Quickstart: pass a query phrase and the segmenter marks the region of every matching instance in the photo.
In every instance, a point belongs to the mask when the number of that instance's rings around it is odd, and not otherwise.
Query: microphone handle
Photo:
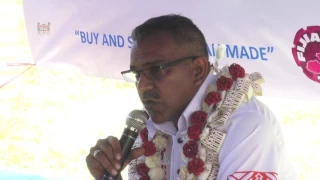
[[[121,167],[122,167],[130,154],[131,150],[136,139],[139,133],[132,130],[129,129],[131,128],[124,128],[123,134],[122,135],[119,141],[120,141],[121,149],[121,157],[120,163]],[[119,172],[117,176],[113,176],[107,171],[106,171],[102,180],[122,180],[122,178],[120,172]]]

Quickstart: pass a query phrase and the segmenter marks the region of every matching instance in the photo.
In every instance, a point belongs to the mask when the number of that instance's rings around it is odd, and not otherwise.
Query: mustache
[[[141,100],[155,99],[154,100],[160,99],[160,95],[154,91],[147,91],[143,93],[139,93],[139,96]]]

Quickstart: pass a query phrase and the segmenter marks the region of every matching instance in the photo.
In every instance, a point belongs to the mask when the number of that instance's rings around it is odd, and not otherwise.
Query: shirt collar
[[[157,130],[159,130],[167,134],[174,135],[178,134],[176,133],[179,131],[179,132],[186,131],[190,124],[189,119],[193,112],[194,112],[201,109],[202,103],[205,97],[207,87],[215,81],[216,77],[211,73],[209,73],[205,80],[200,87],[195,95],[186,108],[183,112],[178,121],[178,128],[179,130],[176,129],[173,123],[174,122],[168,121],[161,124],[154,124],[151,118],[148,121],[146,126],[148,130],[149,139],[153,138]]]

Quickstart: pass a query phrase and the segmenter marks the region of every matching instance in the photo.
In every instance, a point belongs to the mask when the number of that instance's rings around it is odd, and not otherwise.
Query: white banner
[[[25,0],[24,5],[25,20],[32,53],[36,64],[43,67],[72,69],[90,75],[109,78],[122,79],[120,71],[128,69],[132,40],[130,36],[131,30],[151,17],[173,13],[177,13],[191,18],[194,22],[204,33],[207,41],[210,57],[215,58],[214,49],[219,43],[227,44],[226,58],[222,61],[229,64],[235,62],[240,64],[249,72],[257,71],[263,74],[266,82],[263,86],[265,96],[296,98],[320,100],[320,19],[320,0],[286,0],[278,1],[274,0],[264,1],[251,0],[223,1],[191,1],[181,0],[171,1],[167,0],[155,1],[137,0],[133,1],[107,0],[79,0],[75,1],[67,0]]]

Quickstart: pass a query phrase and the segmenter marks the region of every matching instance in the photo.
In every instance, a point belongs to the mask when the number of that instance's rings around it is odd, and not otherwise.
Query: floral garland
[[[209,114],[213,111],[217,111],[225,97],[226,91],[229,91],[233,86],[235,81],[239,78],[244,78],[246,74],[244,69],[240,65],[233,63],[228,69],[228,73],[226,74],[221,73],[219,78],[217,80],[215,85],[209,86],[206,97],[205,97],[202,109],[197,111],[192,114],[190,119],[191,125],[188,129],[188,133],[187,131],[189,141],[184,145],[183,150],[183,154],[188,162],[186,167],[182,167],[180,170],[180,179],[207,179],[209,174],[212,170],[212,166],[206,167],[206,149],[201,146],[201,141],[199,145],[199,140],[205,138],[205,134],[209,134],[205,132],[205,127],[209,125],[210,121]],[[204,171],[207,169],[207,173]]]
[[[205,105],[203,106],[202,110],[195,111],[190,118],[191,125],[188,129],[187,133],[188,141],[184,144],[182,154],[187,163],[187,166],[180,169],[180,178],[183,179],[200,177],[205,170],[205,163],[201,157],[202,153],[198,151],[202,149],[199,147],[200,136],[203,132],[206,125],[208,124],[207,120],[211,109],[216,109],[218,104],[222,101],[224,92],[231,89],[235,81],[239,78],[244,78],[246,74],[244,69],[240,65],[236,64],[232,64],[229,68],[230,78],[222,74],[217,80],[215,85],[217,90],[211,87],[212,91],[209,90],[204,100]],[[140,176],[140,180],[153,179],[164,179],[165,175],[165,171],[161,166],[161,161],[163,157],[163,153],[166,151],[167,143],[167,136],[163,134],[158,133],[150,142],[148,139],[148,132],[145,127],[140,133],[140,137],[143,142],[142,148],[143,146],[145,150],[144,156],[146,157],[144,163],[139,163],[136,168],[137,172]]]
[[[162,133],[158,132],[155,136],[152,141],[148,141],[148,133],[147,128],[144,128],[140,133],[140,137],[143,142],[142,146],[145,150],[144,157],[145,155],[145,162],[143,163],[139,163],[136,168],[136,172],[141,176],[139,180],[160,179],[164,179],[165,175],[165,169],[164,171],[162,164],[161,166],[161,161],[163,158],[164,153],[166,152],[167,142],[168,136]]]
[[[209,86],[207,90],[201,110],[196,111],[189,117],[190,125],[187,131],[187,141],[183,146],[182,156],[186,165],[180,168],[179,175],[181,180],[198,179],[202,180],[207,179],[216,179],[219,168],[218,157],[219,151],[224,139],[225,134],[216,129],[223,125],[227,120],[232,111],[236,109],[242,101],[248,100],[255,95],[262,95],[262,91],[260,85],[263,81],[262,76],[258,73],[246,74],[244,68],[235,63],[230,66],[225,66],[222,70],[214,69],[218,78],[215,84]],[[134,160],[133,168],[129,169],[129,174],[138,174],[138,179],[143,180],[165,180],[166,171],[165,166],[161,164],[168,144],[168,136],[158,130],[156,134],[150,141],[146,127],[140,133],[140,138],[142,141],[142,146],[145,150],[144,157],[139,162]]]

